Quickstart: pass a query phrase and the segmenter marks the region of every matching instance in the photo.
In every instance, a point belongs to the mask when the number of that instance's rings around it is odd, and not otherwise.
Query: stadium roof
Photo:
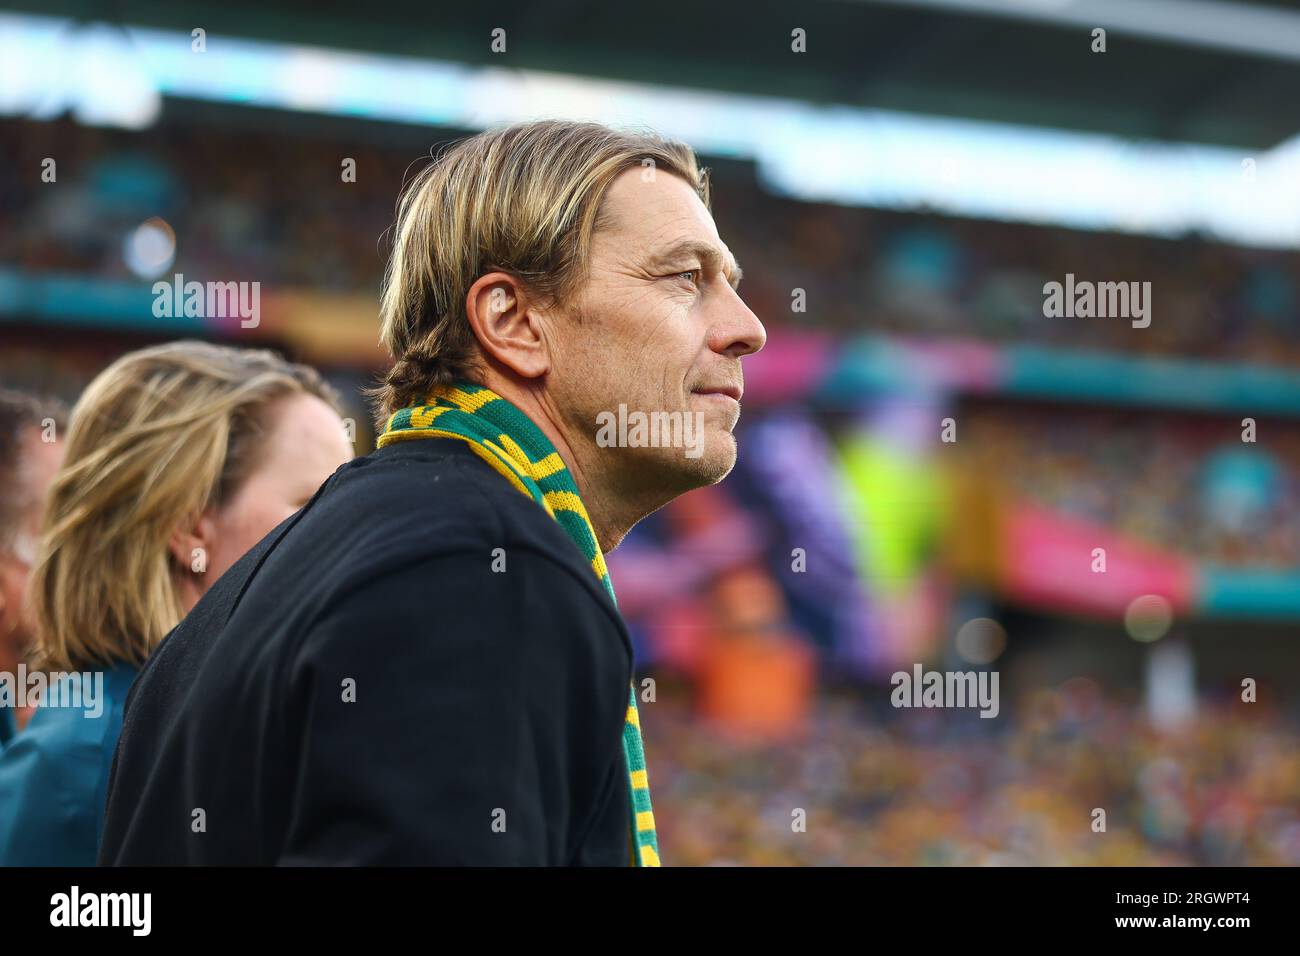
[[[596,0],[496,0],[490,5],[402,0],[367,4],[252,0],[224,0],[219,6],[194,0],[114,0],[21,0],[4,4],[13,10],[185,30],[200,26],[211,33],[500,66],[546,70],[930,114],[1110,133],[1118,136],[1266,149],[1300,132],[1290,105],[1300,89],[1300,0],[1273,0],[1267,6],[1211,0],[816,0],[799,4],[729,0],[673,6],[618,5]],[[506,29],[508,61],[490,50],[491,30]],[[1090,50],[1093,25],[1108,29],[1105,54]],[[807,31],[807,53],[791,53],[791,29]]]

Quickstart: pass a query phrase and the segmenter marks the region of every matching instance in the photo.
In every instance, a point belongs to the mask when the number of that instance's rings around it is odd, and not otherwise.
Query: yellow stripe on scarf
[[[519,468],[535,480],[541,480],[558,472],[565,468],[563,461],[557,452],[553,452],[537,462],[532,462],[522,448],[512,439],[504,433],[498,437],[501,444]]]
[[[425,406],[412,412],[410,419],[412,429],[428,428],[435,419],[451,409],[445,406]]]
[[[590,530],[594,541],[595,533],[590,518],[580,497],[568,491],[553,491],[544,493],[543,500],[546,507],[553,512],[558,511],[566,511],[578,514]],[[603,578],[607,573],[607,567],[602,553],[598,546],[590,564],[598,578]]]
[[[470,393],[458,388],[453,387],[439,393],[439,396],[450,402],[461,410],[474,415],[485,405],[493,401],[502,400],[497,394],[489,390],[485,389],[476,393]]]

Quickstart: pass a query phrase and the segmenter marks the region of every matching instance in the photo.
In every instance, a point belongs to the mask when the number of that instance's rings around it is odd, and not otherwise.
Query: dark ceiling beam
[[[617,79],[869,107],[1111,133],[1118,136],[1185,138],[1260,151],[1298,132],[1300,123],[1292,113],[1300,102],[1300,65],[1112,36],[1107,54],[1090,54],[1087,30],[920,8],[842,0],[812,0],[799,4],[726,0],[690,6],[679,15],[667,8],[617,5],[586,0],[494,0],[493,4],[400,2],[345,3],[256,0],[225,0],[217,5],[188,0],[8,0],[6,7],[39,14],[123,22],[184,31],[202,25],[208,32],[375,52],[574,73]],[[789,30],[797,24],[809,31],[809,52],[796,55],[789,50]],[[495,56],[488,47],[493,26],[508,28],[509,55]],[[1253,76],[1266,85],[1254,96],[1248,95]]]

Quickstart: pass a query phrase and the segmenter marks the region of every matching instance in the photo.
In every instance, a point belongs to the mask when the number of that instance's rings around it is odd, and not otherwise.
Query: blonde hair
[[[72,411],[65,462],[52,483],[46,506],[40,551],[29,586],[38,635],[33,664],[41,669],[70,671],[123,662],[140,664],[184,615],[168,541],[176,528],[226,499],[254,467],[261,452],[267,404],[295,392],[313,395],[339,409],[338,395],[311,368],[288,363],[274,353],[183,341],[135,351],[119,358],[90,383]]]
[[[385,276],[381,305],[381,342],[396,361],[381,386],[373,391],[380,419],[423,398],[431,388],[473,375],[478,351],[465,309],[469,287],[486,272],[498,270],[520,277],[543,302],[563,302],[587,277],[591,237],[598,224],[601,201],[611,182],[627,169],[638,168],[675,175],[693,187],[706,206],[710,203],[708,178],[688,146],[652,134],[617,131],[591,122],[537,121],[485,132],[458,143],[414,178],[399,202],[394,245]]]

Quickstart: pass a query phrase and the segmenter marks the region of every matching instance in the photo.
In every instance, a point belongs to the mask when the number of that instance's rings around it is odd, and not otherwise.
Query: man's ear
[[[550,370],[550,349],[545,327],[545,316],[520,279],[503,272],[490,272],[477,279],[467,293],[466,306],[468,320],[483,351],[490,357],[524,378],[538,378]]]
[[[206,570],[211,552],[215,534],[215,523],[210,513],[206,510],[194,522],[181,524],[173,531],[168,543],[169,551],[177,565],[183,570],[194,573],[199,573]]]

